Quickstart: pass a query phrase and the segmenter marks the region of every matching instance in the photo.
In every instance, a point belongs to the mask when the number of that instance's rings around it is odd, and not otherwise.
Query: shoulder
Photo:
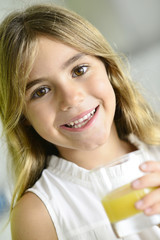
[[[28,192],[21,198],[14,208],[11,215],[11,227],[12,239],[15,240],[29,240],[27,239],[33,240],[31,239],[38,240],[56,240],[58,239],[56,233],[54,226],[50,217],[47,211],[47,210],[42,202],[34,193]]]

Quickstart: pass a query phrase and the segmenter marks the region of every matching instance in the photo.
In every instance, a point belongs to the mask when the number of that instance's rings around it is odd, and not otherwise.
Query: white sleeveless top
[[[53,155],[50,160],[48,168],[44,169],[41,177],[32,188],[27,190],[34,193],[39,197],[46,207],[55,227],[57,234],[59,240],[114,240],[118,239],[114,234],[112,230],[107,216],[99,200],[94,194],[92,180],[89,173],[90,171],[80,167],[73,163]],[[139,149],[144,151],[148,160],[156,160],[160,159],[160,147],[152,147],[139,141],[135,136],[131,135],[128,139]],[[154,226],[154,227],[147,229],[140,233],[123,238],[126,240],[160,240],[160,230],[158,226]],[[119,181],[124,181],[122,180],[124,173],[122,168],[121,172],[117,171],[113,172],[113,175],[119,179]],[[129,175],[133,168],[129,168],[127,174]]]

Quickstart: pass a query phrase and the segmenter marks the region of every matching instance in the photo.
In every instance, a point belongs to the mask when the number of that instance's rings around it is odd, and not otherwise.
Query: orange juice
[[[113,191],[108,194],[102,199],[102,203],[105,210],[108,216],[111,223],[114,223],[120,221],[124,219],[132,216],[140,212],[140,210],[137,210],[134,205],[136,201],[140,200],[142,197],[154,189],[155,188],[146,188],[138,190],[133,190],[130,186],[130,184],[127,184]]]

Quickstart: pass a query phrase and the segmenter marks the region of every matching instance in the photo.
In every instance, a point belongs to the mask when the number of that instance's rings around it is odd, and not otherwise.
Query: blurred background
[[[14,10],[29,6],[36,3],[54,3],[68,8],[75,11],[87,19],[100,30],[100,32],[104,35],[111,45],[117,52],[125,54],[129,60],[132,79],[141,84],[145,96],[152,106],[157,112],[160,112],[160,0],[62,0],[49,1],[41,0],[0,0],[0,22],[10,12]],[[11,196],[10,191],[9,174],[7,168],[7,150],[4,137],[0,137],[0,141],[0,232],[3,227],[8,217],[10,200]],[[11,240],[10,231],[10,226],[8,226],[4,231],[0,233],[0,240]],[[2,127],[0,123],[0,136],[2,132]]]

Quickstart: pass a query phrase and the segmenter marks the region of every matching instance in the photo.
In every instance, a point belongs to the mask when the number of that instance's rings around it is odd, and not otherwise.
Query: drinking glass
[[[100,199],[110,221],[113,230],[116,236],[122,238],[135,233],[140,232],[146,228],[156,225],[160,223],[160,215],[158,214],[150,216],[146,216],[143,212],[135,208],[135,202],[142,198],[148,193],[154,190],[156,188],[146,188],[138,190],[131,189],[131,182],[136,179],[146,174],[140,170],[139,165],[144,162],[147,161],[145,155],[142,150],[138,150],[131,153],[127,154],[120,158],[115,160],[107,165],[100,167],[91,171],[92,182],[96,193]]]

